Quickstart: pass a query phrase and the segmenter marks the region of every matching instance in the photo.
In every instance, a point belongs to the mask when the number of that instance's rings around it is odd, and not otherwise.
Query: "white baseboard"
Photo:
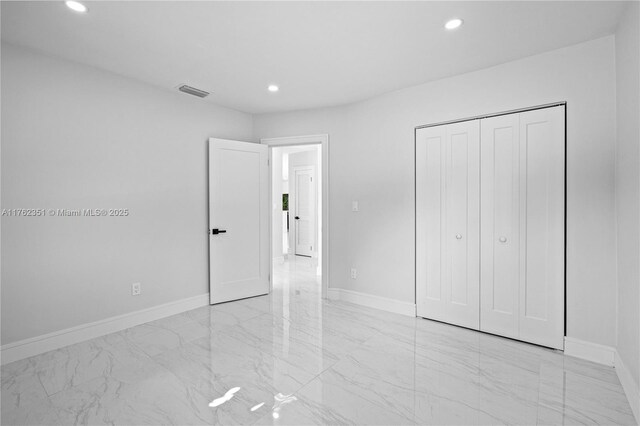
[[[614,357],[615,349],[612,347],[598,344],[569,337],[565,337],[565,342],[564,353],[567,355],[614,367]]]
[[[77,343],[152,321],[204,306],[209,304],[209,293],[192,297],[141,310],[66,329],[27,339],[0,346],[0,357],[2,365]]]
[[[623,362],[619,354],[616,349],[615,354],[615,370],[631,407],[637,423],[640,423],[640,391],[638,383],[636,383],[631,374]]]
[[[335,300],[339,300],[361,305],[386,311],[414,317],[416,316],[416,304],[397,300],[349,290],[334,288],[329,288],[327,295],[329,299]]]

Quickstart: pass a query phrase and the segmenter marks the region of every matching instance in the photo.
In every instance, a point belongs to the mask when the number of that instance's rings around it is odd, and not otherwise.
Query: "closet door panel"
[[[416,281],[417,315],[443,321],[447,321],[443,274],[444,254],[441,231],[444,215],[444,184],[445,156],[446,148],[445,141],[446,133],[444,127],[440,126],[416,130],[416,136]]]
[[[479,329],[479,162],[479,121],[475,120],[447,125],[446,132],[447,153],[446,160],[446,198],[445,233],[444,238],[447,261],[445,276],[450,290],[449,307],[451,323],[475,329]]]
[[[416,258],[417,308],[419,316],[477,329],[479,325],[479,125],[477,121],[420,129],[416,133]]]
[[[522,188],[526,195],[526,212],[524,225],[526,236],[526,243],[524,257],[526,268],[520,294],[520,339],[559,349],[563,349],[564,323],[564,182],[565,147],[564,140],[564,106],[521,113],[521,146],[526,155],[521,159],[526,171],[526,185]]]
[[[521,278],[520,245],[520,225],[521,217],[520,200],[520,176],[519,114],[511,114],[481,120],[481,267],[481,298],[480,330],[515,338],[519,337],[519,283]]]

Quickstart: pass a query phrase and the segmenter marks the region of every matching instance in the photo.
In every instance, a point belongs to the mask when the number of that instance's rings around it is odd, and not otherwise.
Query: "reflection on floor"
[[[299,258],[276,266],[272,295],[201,308],[4,366],[2,370],[2,424],[332,424],[631,424],[635,423],[614,369],[567,357],[558,352],[433,322],[321,299],[319,281],[312,260]]]

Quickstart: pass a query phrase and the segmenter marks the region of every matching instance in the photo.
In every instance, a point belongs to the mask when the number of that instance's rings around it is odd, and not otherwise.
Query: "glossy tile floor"
[[[302,258],[276,266],[274,294],[195,310],[4,366],[2,370],[2,424],[226,424],[385,424],[635,424],[614,369],[563,356],[562,353],[421,319],[411,318],[349,304],[321,300],[319,280],[311,260]]]

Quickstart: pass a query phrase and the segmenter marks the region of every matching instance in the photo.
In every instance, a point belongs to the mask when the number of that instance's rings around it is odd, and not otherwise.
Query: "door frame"
[[[314,206],[313,229],[313,237],[312,237],[314,249],[311,257],[316,258],[318,257],[318,241],[319,225],[317,216],[318,210],[317,180],[316,179],[314,193],[314,201],[313,199]],[[294,218],[295,220],[296,212],[295,203],[298,198],[296,193],[297,189],[297,183],[294,179],[293,185],[289,184],[289,194],[290,206],[293,205],[294,211]],[[296,166],[292,167],[294,174],[298,171],[311,170],[312,177],[317,178],[316,165],[310,165],[308,166]],[[293,223],[296,224],[294,234],[293,245],[290,241],[290,248],[293,247],[293,255],[296,255],[296,245],[298,229],[296,222]],[[290,203],[292,199],[294,203]],[[290,196],[293,192],[293,197]]]
[[[330,185],[329,172],[329,134],[319,134],[317,135],[295,136],[271,138],[264,138],[260,139],[260,143],[269,146],[269,164],[272,165],[272,147],[281,147],[303,145],[320,145],[321,156],[321,170],[316,172],[316,178],[321,179],[322,185],[322,212],[317,212],[322,214],[321,220],[317,222],[320,227],[321,233],[321,237],[319,243],[322,249],[318,251],[319,270],[321,271],[321,294],[323,299],[328,297],[330,263],[329,252],[329,189]],[[273,238],[273,231],[272,227],[273,219],[273,210],[271,207],[269,214],[270,242]],[[269,173],[270,179],[269,189],[271,201],[273,196],[272,192],[273,188],[272,175],[274,173]],[[271,265],[270,276],[273,277],[273,259],[272,246],[270,243],[270,251]],[[272,291],[273,285],[273,281],[271,278],[270,285]]]

